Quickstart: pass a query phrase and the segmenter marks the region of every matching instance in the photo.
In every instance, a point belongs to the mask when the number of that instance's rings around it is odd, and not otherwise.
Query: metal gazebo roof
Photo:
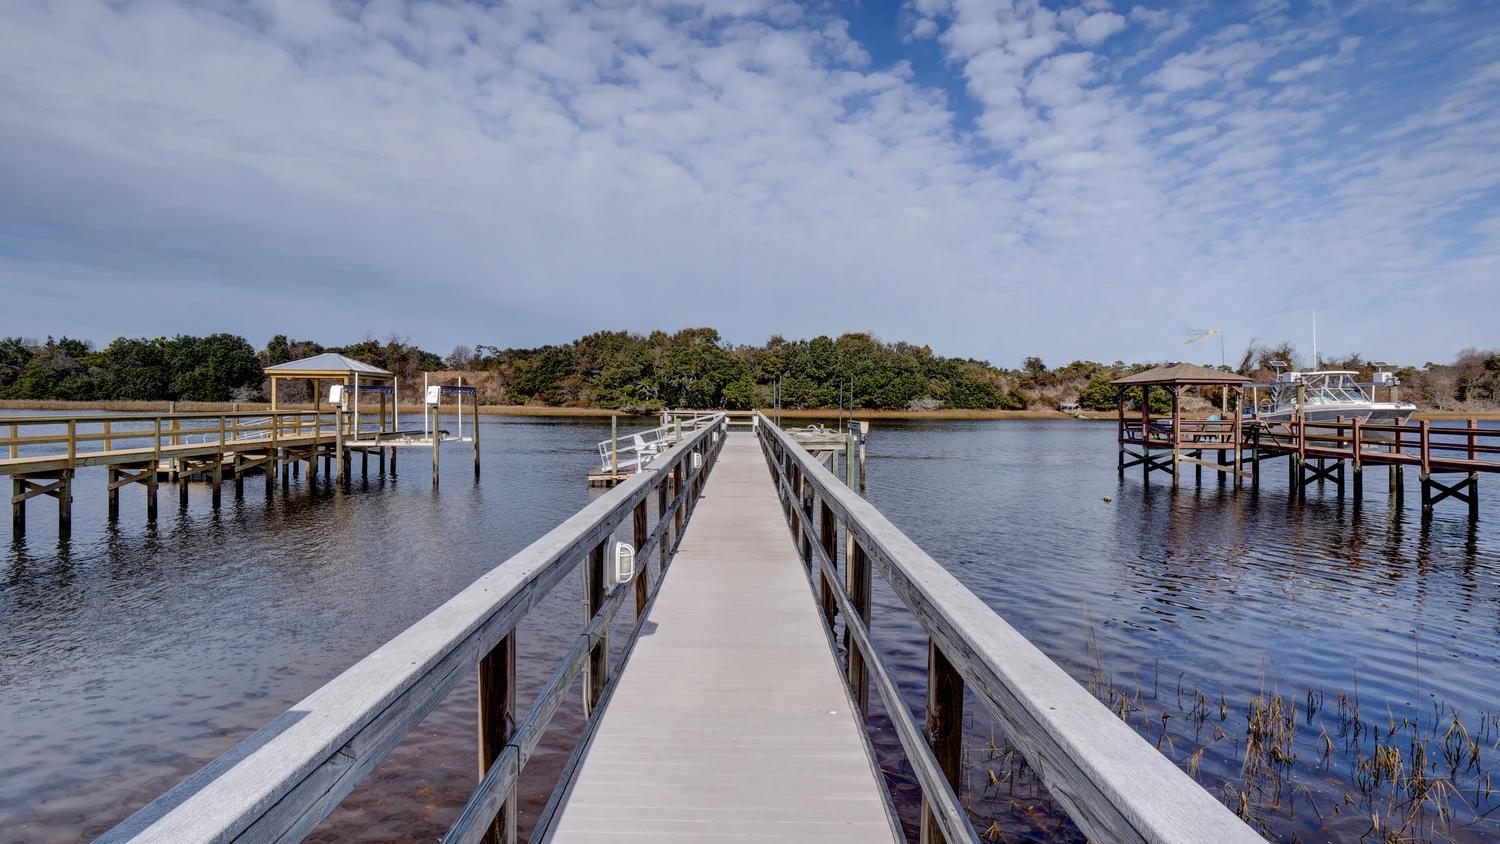
[[[265,367],[264,372],[269,375],[296,377],[336,376],[357,374],[386,378],[391,378],[394,374],[386,370],[337,353],[327,352],[306,358]]]

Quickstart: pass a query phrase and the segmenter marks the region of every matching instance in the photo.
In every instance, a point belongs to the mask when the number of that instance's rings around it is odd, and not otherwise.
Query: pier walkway
[[[731,432],[657,600],[646,617],[646,628],[586,750],[577,776],[565,798],[553,841],[768,840],[875,842],[894,838],[877,770],[853,716],[851,702],[821,628],[817,607],[754,434]]]
[[[445,844],[514,844],[524,813],[534,842],[696,840],[981,842],[959,795],[967,699],[1016,747],[1084,837],[1097,842],[1253,844],[1263,839],[972,593],[839,477],[836,453],[829,467],[761,413],[753,417],[753,434],[729,433],[727,416],[716,414],[632,475],[423,618],[104,835],[105,842],[287,842],[306,838],[381,761],[465,680],[477,679],[477,785],[443,837]],[[581,577],[585,613],[578,635],[524,713],[518,709],[516,628],[569,576]],[[914,715],[910,676],[896,676],[872,641],[872,580],[878,576],[920,626],[929,641],[924,713]],[[865,725],[872,688],[881,701],[881,730],[898,741],[900,757],[887,763],[920,791],[920,817],[899,825]],[[559,777],[540,780],[527,768],[557,710],[582,686],[585,722]],[[538,789],[551,792],[538,812]]]

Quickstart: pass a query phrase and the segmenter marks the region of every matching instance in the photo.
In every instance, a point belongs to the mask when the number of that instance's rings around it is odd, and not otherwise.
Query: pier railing
[[[482,780],[444,839],[448,842],[515,841],[515,785],[575,677],[583,674],[587,719],[582,737],[537,824],[545,830],[560,806],[561,795],[619,675],[608,663],[610,626],[625,599],[633,594],[636,620],[622,651],[626,660],[662,578],[650,578],[650,560],[656,556],[660,573],[669,562],[721,448],[726,427],[722,418],[692,433],[638,474],[599,498],[214,761],[104,835],[100,841],[296,841],[307,834],[471,672],[477,669],[479,686],[479,745]],[[517,720],[515,627],[565,577],[582,567],[587,613],[577,640],[523,718]],[[632,524],[634,581],[617,585],[605,580],[615,535],[627,520]],[[656,499],[656,525],[648,530],[650,501]]]
[[[1500,471],[1500,429],[1480,427],[1478,421],[1473,419],[1458,423],[1422,421],[1403,424],[1371,424],[1362,419],[1311,420],[1297,418],[1286,421],[1258,421],[1257,441],[1260,447],[1299,451],[1309,456],[1347,459],[1361,463],[1395,464],[1416,466],[1425,471]]]
[[[323,411],[253,411],[214,413],[108,414],[59,416],[16,416],[3,419],[7,436],[0,437],[0,457],[14,461],[33,457],[56,463],[60,458],[66,467],[89,463],[119,450],[139,451],[143,459],[170,454],[175,449],[205,445],[314,436],[334,437],[348,425],[347,413],[341,423],[337,411]]]
[[[1257,842],[1262,840],[1223,805],[1116,716],[796,442],[762,415],[758,419],[759,437],[782,498],[793,535],[815,581],[831,636],[836,615],[844,620],[848,683],[862,712],[868,709],[868,684],[873,681],[923,792],[922,841],[979,841],[953,788],[959,777],[965,686],[971,689],[1083,833],[1094,842]],[[871,572],[877,570],[915,617],[929,637],[926,726],[918,726],[871,638]],[[838,569],[840,526],[846,541],[843,572]]]

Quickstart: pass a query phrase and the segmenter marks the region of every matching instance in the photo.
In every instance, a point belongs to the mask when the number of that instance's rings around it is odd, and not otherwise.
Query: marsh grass
[[[1374,713],[1362,708],[1357,674],[1348,691],[1305,690],[1300,694],[1283,694],[1263,676],[1255,694],[1238,701],[1191,686],[1184,675],[1163,680],[1159,664],[1149,667],[1150,679],[1119,683],[1105,671],[1091,623],[1086,634],[1091,671],[1085,687],[1103,704],[1223,801],[1237,815],[1272,840],[1301,841],[1309,829],[1336,833],[1336,837],[1388,844],[1486,840],[1500,833],[1500,795],[1488,761],[1500,752],[1500,712],[1482,710],[1467,717],[1441,700],[1402,709],[1387,704]],[[996,841],[1051,839],[1068,833],[1060,811],[1017,748],[987,726],[987,736],[966,729],[964,795],[984,839]]]

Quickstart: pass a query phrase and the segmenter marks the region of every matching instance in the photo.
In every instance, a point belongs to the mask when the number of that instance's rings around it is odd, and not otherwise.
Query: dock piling
[[[584,627],[588,626],[604,605],[607,591],[604,581],[606,556],[610,542],[607,538],[590,552],[584,564],[585,606]],[[590,652],[584,686],[584,706],[586,715],[592,714],[609,679],[608,660],[609,653],[608,634],[605,630]]]
[[[929,641],[929,665],[926,722],[928,740],[940,769],[952,787],[957,788],[961,765],[964,680],[935,642]],[[946,840],[928,799],[923,796],[920,844],[943,844]]]
[[[517,706],[516,677],[516,633],[513,628],[478,664],[478,779],[483,780],[511,740],[515,725]],[[515,844],[517,837],[516,793],[513,784],[508,790],[494,819],[487,829],[483,840],[488,844]]]
[[[117,484],[120,474],[119,470],[112,467],[107,471],[107,518],[111,523],[119,519],[119,488]]]

